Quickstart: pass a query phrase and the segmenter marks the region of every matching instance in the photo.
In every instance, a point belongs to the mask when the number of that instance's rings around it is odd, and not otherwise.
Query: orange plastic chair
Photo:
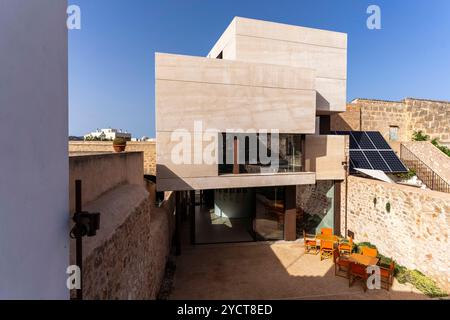
[[[321,230],[321,234],[324,235],[332,235],[333,233],[333,232],[332,228],[322,228]]]
[[[334,243],[331,241],[327,241],[321,240],[320,247],[320,260],[322,261],[323,259],[332,258],[334,253]]]
[[[377,249],[366,247],[362,247],[361,250],[362,255],[363,255],[376,258],[378,254],[378,253]]]
[[[388,268],[382,267],[380,267],[380,274],[381,282],[381,286],[388,291],[390,291],[389,290],[393,283],[394,274],[395,264],[391,257],[391,262]],[[385,286],[385,287],[383,286],[384,284]]]
[[[343,255],[349,255],[352,253],[353,245],[353,238],[351,237],[349,237],[347,241],[349,242],[347,242],[339,243],[338,248],[340,254]]]
[[[363,285],[364,292],[366,292],[367,288],[367,283],[368,275],[366,271],[366,267],[362,265],[355,263],[350,262],[349,273],[349,287],[351,287],[355,281],[356,280],[361,280]]]
[[[305,253],[311,254],[315,254],[315,256],[319,252],[316,239],[311,237],[308,237],[305,230],[303,232],[305,249]]]

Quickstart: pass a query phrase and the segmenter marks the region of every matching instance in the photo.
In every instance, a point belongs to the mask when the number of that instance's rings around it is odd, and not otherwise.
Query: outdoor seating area
[[[320,234],[312,235],[303,230],[304,239],[305,253],[320,256],[320,261],[327,259],[333,259],[335,266],[335,276],[343,277],[349,279],[349,288],[358,280],[362,285],[365,292],[367,289],[367,280],[370,275],[367,271],[367,267],[372,266],[378,266],[380,269],[381,283],[381,287],[389,291],[393,283],[395,264],[391,258],[388,266],[381,262],[377,249],[366,246],[361,246],[359,252],[354,252],[354,245],[352,237],[344,238],[334,235],[332,228],[322,228]]]

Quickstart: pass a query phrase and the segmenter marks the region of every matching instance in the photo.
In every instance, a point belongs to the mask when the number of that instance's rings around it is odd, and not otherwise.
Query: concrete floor
[[[170,299],[427,299],[424,295],[409,285],[402,285],[395,281],[391,291],[381,290],[369,290],[364,294],[361,284],[357,282],[349,288],[347,279],[334,276],[334,263],[330,260],[320,261],[319,256],[304,254],[303,243],[297,243],[277,242],[271,243],[255,243],[208,245],[191,247],[186,245],[183,249],[181,256],[177,258],[173,290]]]
[[[205,207],[196,206],[195,213],[196,228],[195,230],[196,242],[200,244],[204,243],[208,244],[213,243],[236,242],[249,242],[254,240],[250,232],[251,224],[250,219],[238,219],[216,216],[214,213],[214,209],[209,209]]]

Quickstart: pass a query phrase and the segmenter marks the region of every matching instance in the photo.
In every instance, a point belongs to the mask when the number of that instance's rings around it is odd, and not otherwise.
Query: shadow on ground
[[[365,294],[361,284],[357,282],[350,288],[347,279],[334,276],[334,263],[330,260],[321,261],[318,255],[304,254],[303,243],[292,243],[281,242],[273,244],[263,243],[252,243],[185,247],[181,255],[176,260],[176,271],[170,299],[426,299],[427,297],[408,285],[404,285],[395,281],[393,286],[389,292],[385,290],[368,290]]]

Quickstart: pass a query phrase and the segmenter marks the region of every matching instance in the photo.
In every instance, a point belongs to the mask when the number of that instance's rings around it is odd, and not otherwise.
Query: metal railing
[[[443,192],[450,193],[450,184],[446,181],[438,174],[432,169],[422,161],[409,149],[405,145],[401,144],[400,153],[400,157],[404,164],[410,169],[415,170],[417,176],[426,186],[432,190],[437,191]]]

